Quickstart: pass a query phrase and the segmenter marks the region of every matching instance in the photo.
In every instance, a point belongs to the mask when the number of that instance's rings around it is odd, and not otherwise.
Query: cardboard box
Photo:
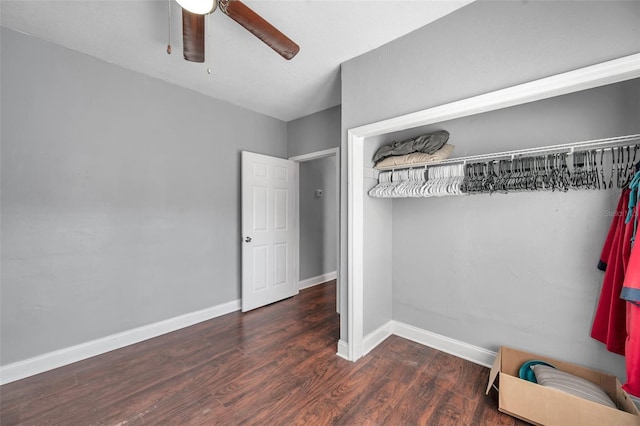
[[[499,385],[499,411],[537,425],[557,425],[561,426],[576,425],[588,425],[601,426],[605,425],[640,426],[640,412],[629,396],[622,388],[618,379],[614,376],[559,360],[502,346],[499,351],[489,375],[489,381],[486,393],[488,394],[497,378]],[[558,390],[520,379],[519,370],[522,364],[531,360],[540,360],[548,362],[558,369],[586,379],[600,386],[611,398],[619,409],[611,408]]]

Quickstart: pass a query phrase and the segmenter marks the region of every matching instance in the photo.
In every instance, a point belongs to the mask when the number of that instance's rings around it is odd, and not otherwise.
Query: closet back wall
[[[622,357],[607,353],[603,345],[588,336],[604,274],[595,268],[620,194],[620,189],[560,192],[532,192],[423,199],[398,199],[393,201],[393,300],[392,313],[395,320],[481,347],[496,350],[501,345],[520,347],[604,369],[624,377]],[[422,130],[450,129],[457,156],[588,140],[604,137],[640,133],[640,81],[636,80],[439,124]]]
[[[240,299],[240,150],[246,150],[282,157],[286,156],[286,123],[107,63],[85,55],[2,28],[1,43],[2,176],[1,199],[2,230],[1,347],[0,357],[3,365],[214,306]]]

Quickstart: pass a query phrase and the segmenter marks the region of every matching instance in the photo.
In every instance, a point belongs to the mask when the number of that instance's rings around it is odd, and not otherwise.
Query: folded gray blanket
[[[443,130],[419,136],[415,138],[409,139],[402,141],[397,141],[384,145],[377,150],[373,159],[374,163],[391,156],[396,156],[410,154],[416,152],[421,152],[429,154],[432,154],[439,150],[449,140],[449,132]]]

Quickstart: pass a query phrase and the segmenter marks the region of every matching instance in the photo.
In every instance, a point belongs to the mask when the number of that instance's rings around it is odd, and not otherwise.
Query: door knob
[[[251,237],[247,236],[246,238],[245,236],[245,242],[251,242],[252,238],[251,240]]]

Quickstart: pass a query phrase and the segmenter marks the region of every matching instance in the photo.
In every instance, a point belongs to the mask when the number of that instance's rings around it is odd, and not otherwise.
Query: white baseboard
[[[74,346],[55,351],[0,367],[0,384],[5,384],[98,355],[174,331],[217,317],[229,313],[240,310],[241,304],[240,299],[230,302],[172,318]]]
[[[489,350],[435,333],[425,330],[397,321],[391,321],[366,336],[363,340],[363,356],[371,351],[391,335],[395,335],[458,357],[490,368],[492,365],[497,353]]]
[[[337,355],[344,359],[349,360],[349,352],[348,343],[347,343],[340,339],[338,343]]]
[[[393,334],[393,320],[388,322],[373,332],[364,337],[363,342],[363,356],[367,354],[385,340],[385,339]]]
[[[478,364],[487,367],[491,368],[497,353],[486,349],[438,334],[396,321],[392,321],[392,326],[393,334],[421,344]]]
[[[337,270],[332,272],[327,273],[301,281],[299,281],[298,289],[300,290],[307,288],[324,283],[337,278]]]

